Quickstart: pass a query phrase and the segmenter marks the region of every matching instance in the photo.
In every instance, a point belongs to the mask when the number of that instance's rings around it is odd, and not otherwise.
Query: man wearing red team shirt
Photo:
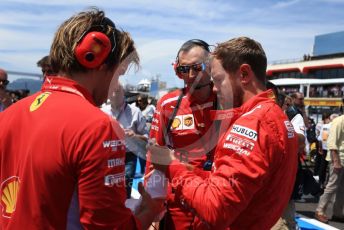
[[[118,78],[126,71],[129,62],[138,64],[139,61],[133,41],[128,33],[117,29],[112,21],[106,17],[103,11],[94,8],[81,12],[65,21],[58,29],[52,44],[50,54],[51,65],[57,76],[47,78],[42,87],[41,91],[16,103],[0,115],[1,128],[0,133],[0,194],[1,198],[0,229],[124,229],[147,229],[154,217],[159,211],[154,202],[141,187],[142,205],[135,216],[124,204],[126,198],[124,166],[125,156],[124,133],[117,122],[111,119],[98,108],[106,100],[110,82],[118,85]]]
[[[158,101],[155,113],[151,125],[150,138],[154,138],[159,145],[166,145],[175,150],[180,160],[189,164],[202,171],[211,169],[212,151],[215,145],[211,140],[215,139],[215,128],[210,118],[210,111],[216,107],[216,96],[212,91],[212,85],[209,73],[209,68],[208,64],[209,58],[209,45],[204,41],[197,39],[187,41],[183,44],[177,54],[176,62],[174,66],[176,75],[184,81],[185,87],[181,90],[176,90],[165,95]],[[164,223],[165,229],[188,229],[194,219],[194,215],[183,207],[180,203],[174,201],[174,191],[169,191],[167,198],[167,212],[165,216]],[[149,173],[149,161],[146,169]]]
[[[290,198],[296,174],[297,160],[295,153],[298,147],[297,137],[292,125],[286,116],[273,99],[273,92],[265,89],[265,74],[267,62],[264,50],[258,42],[246,37],[239,37],[219,44],[215,49],[211,63],[211,73],[214,83],[214,90],[217,94],[223,108],[228,110],[220,111],[215,115],[218,119],[225,118],[224,123],[229,123],[230,127],[219,140],[215,153],[212,171],[206,178],[202,178],[187,165],[177,160],[172,152],[161,151],[162,147],[154,146],[150,147],[151,157],[155,168],[165,173],[175,191],[175,200],[196,215],[193,229],[270,229],[281,215]],[[161,152],[168,153],[161,156]],[[167,165],[158,162],[164,161]]]

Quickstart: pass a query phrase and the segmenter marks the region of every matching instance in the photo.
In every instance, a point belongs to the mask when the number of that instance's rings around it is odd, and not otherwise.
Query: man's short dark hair
[[[46,55],[37,62],[37,66],[42,68],[46,66],[50,66],[50,59],[48,55]]]
[[[303,95],[303,93],[299,92],[295,92],[291,94],[290,93],[290,97],[292,97],[294,99],[298,99],[298,95]]]
[[[232,73],[238,70],[242,64],[249,64],[252,70],[259,81],[265,85],[266,80],[266,76],[267,60],[265,53],[260,43],[250,38],[246,37],[238,37],[222,43],[218,44],[213,53],[214,56],[221,61],[223,67],[227,72]]]
[[[209,44],[204,41],[200,39],[192,39],[187,41],[181,46],[181,47],[177,53],[176,61],[178,64],[179,54],[182,52],[187,52],[191,50],[192,48],[196,47],[200,47],[202,48],[209,53],[210,51]]]

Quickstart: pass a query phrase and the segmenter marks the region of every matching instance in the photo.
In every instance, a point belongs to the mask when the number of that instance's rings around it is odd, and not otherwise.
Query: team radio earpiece
[[[177,53],[176,59],[174,64],[173,62],[173,67],[175,72],[178,77],[182,79],[184,77],[178,73],[177,68],[179,65],[179,54],[180,52],[188,47],[199,46],[203,48],[205,50],[209,52],[210,52],[209,44],[204,41],[200,39],[193,39],[186,41],[181,47]],[[203,66],[202,64],[202,71],[206,70],[205,69],[205,65]]]
[[[115,47],[115,42],[114,31],[112,34],[112,42],[109,38],[105,33],[106,27],[107,26],[113,27],[113,30],[115,30],[115,26],[113,22],[108,18],[104,18],[102,24],[98,26],[93,26],[88,30],[82,34],[77,43],[77,45],[74,51],[77,61],[83,66],[87,68],[92,69],[96,68],[103,64],[109,56],[114,51]]]
[[[87,34],[76,47],[75,50],[75,55],[79,63],[85,67],[90,69],[95,68],[101,65],[107,57],[111,50],[111,43],[109,39],[105,34],[100,32],[92,31]]]

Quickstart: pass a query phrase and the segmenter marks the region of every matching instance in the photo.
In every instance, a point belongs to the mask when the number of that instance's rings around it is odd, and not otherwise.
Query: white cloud
[[[299,2],[301,1],[299,0],[291,0],[289,1],[280,1],[273,5],[272,4],[272,8],[283,8],[292,6],[298,3]]]

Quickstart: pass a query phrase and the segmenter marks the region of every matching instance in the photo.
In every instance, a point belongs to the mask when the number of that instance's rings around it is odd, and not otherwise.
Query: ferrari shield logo
[[[45,92],[37,96],[33,102],[32,103],[30,107],[30,112],[32,112],[36,110],[41,106],[51,93],[49,92]]]

